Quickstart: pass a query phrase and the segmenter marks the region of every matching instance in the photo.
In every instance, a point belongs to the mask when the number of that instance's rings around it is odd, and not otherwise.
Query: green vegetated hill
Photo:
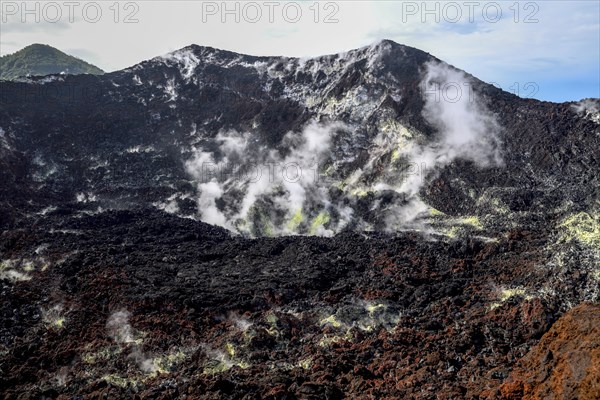
[[[64,53],[59,50],[48,45],[40,44],[32,44],[14,53],[0,57],[0,79],[8,80],[12,80],[29,75],[44,75],[60,73],[75,74],[93,74],[97,75],[105,73],[101,69],[78,58]]]

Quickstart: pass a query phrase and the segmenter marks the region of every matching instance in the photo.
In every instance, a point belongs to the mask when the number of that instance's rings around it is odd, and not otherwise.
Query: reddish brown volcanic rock
[[[539,344],[526,355],[500,389],[500,398],[505,399],[524,399],[528,400],[561,399],[595,400],[600,398],[600,306],[596,304],[584,303],[570,311],[560,318],[542,338]]]
[[[575,292],[571,298],[544,294],[534,288],[547,280],[547,271],[519,258],[525,244],[536,257],[543,257],[543,250],[508,235],[496,243],[482,243],[470,237],[461,242],[426,242],[417,235],[345,234],[330,238],[301,237],[248,239],[232,237],[219,228],[153,211],[115,211],[87,217],[50,217],[31,228],[0,234],[0,246],[6,259],[33,261],[21,268],[32,279],[15,282],[4,280],[0,286],[1,388],[6,399],[146,399],[324,399],[354,398],[375,399],[519,399],[524,393],[532,398],[592,398],[598,381],[598,306],[589,303],[576,309],[552,325],[564,312],[560,305],[584,296]],[[43,260],[33,256],[44,242]],[[575,277],[564,284],[579,291]],[[115,317],[121,313],[120,330],[115,331]],[[62,231],[47,232],[56,225]]]

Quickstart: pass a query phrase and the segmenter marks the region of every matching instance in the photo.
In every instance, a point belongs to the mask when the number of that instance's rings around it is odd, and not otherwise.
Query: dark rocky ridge
[[[436,59],[426,53],[390,42],[347,53],[345,60],[339,54],[306,61],[303,70],[311,70],[311,64],[332,65],[333,71],[327,76],[302,72],[296,59],[251,57],[205,47],[191,46],[180,51],[197,57],[198,64],[186,78],[187,71],[170,58],[147,61],[129,69],[100,76],[67,76],[42,84],[5,82],[1,84],[0,126],[6,133],[2,161],[3,199],[14,198],[2,204],[4,209],[15,204],[14,193],[43,192],[22,197],[34,202],[26,207],[31,211],[75,199],[77,193],[91,191],[98,198],[93,207],[113,208],[118,204],[149,206],[177,192],[195,192],[183,165],[191,156],[190,145],[201,145],[222,130],[250,131],[258,143],[281,150],[281,138],[288,132],[299,132],[309,120],[333,120],[356,124],[350,152],[359,159],[378,132],[378,123],[388,118],[430,138],[436,133],[422,115],[423,95],[419,87],[424,62]],[[571,103],[555,104],[519,98],[474,79],[473,86],[483,97],[503,128],[502,135],[504,167],[482,169],[459,160],[443,170],[440,178],[446,182],[452,179],[464,186],[431,184],[422,194],[428,203],[450,214],[481,214],[467,193],[474,189],[479,197],[488,189],[524,198],[520,212],[536,208],[536,201],[554,208],[570,200],[582,208],[598,199],[598,153],[590,150],[598,147],[599,133],[598,124],[577,114]],[[353,115],[351,106],[330,113],[322,111],[327,98],[337,98],[357,88],[362,88],[382,102],[368,115]],[[272,79],[252,66],[258,62],[282,71],[281,76]],[[170,101],[164,91],[170,79],[177,88],[177,98]],[[341,180],[358,165],[350,164],[338,173]],[[321,104],[306,106],[306,96],[318,96]],[[45,183],[36,182],[36,176],[50,172],[52,176]],[[135,147],[153,149],[146,152],[126,153]],[[191,214],[195,205],[183,204]],[[375,67],[367,64],[373,59],[379,60]],[[25,209],[20,206],[11,219]],[[398,102],[390,96],[396,91]],[[197,126],[195,135],[189,134]]]
[[[595,115],[576,110],[573,103],[557,104],[517,98],[471,77],[472,87],[496,116],[501,128],[503,166],[483,168],[460,158],[440,169],[419,191],[421,198],[438,212],[426,220],[425,231],[381,232],[380,208],[395,194],[371,192],[355,197],[331,186],[330,199],[352,202],[358,215],[373,224],[374,232],[364,232],[352,224],[332,238],[302,236],[248,239],[210,225],[155,210],[173,194],[188,193],[191,197],[177,197],[178,216],[197,216],[196,184],[184,167],[196,147],[211,148],[218,133],[229,130],[251,133],[250,152],[265,146],[286,154],[286,133],[300,133],[309,121],[342,121],[354,128],[336,135],[333,157],[353,159],[334,170],[334,183],[343,181],[369,158],[381,126],[391,120],[419,135],[417,140],[432,141],[440,134],[423,115],[424,96],[420,88],[425,62],[437,60],[432,55],[388,41],[352,52],[304,61],[279,57],[255,57],[196,46],[104,76],[33,77],[29,82],[0,82],[0,257],[2,382],[6,398],[296,398],[439,398],[454,399],[513,398],[521,371],[513,368],[565,312],[582,301],[598,302],[599,187],[599,125]],[[131,341],[110,330],[108,321],[123,310],[128,310]],[[383,171],[393,155],[385,152],[374,171]],[[571,387],[577,386],[576,377],[557,374]],[[347,103],[349,92],[364,100]]]

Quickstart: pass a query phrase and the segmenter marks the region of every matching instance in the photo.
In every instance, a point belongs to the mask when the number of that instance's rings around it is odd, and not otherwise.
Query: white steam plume
[[[285,150],[284,155],[276,150],[264,148],[253,149],[246,138],[248,134],[233,132],[219,133],[213,143],[218,146],[218,151],[213,152],[202,149],[198,150],[192,159],[186,163],[186,170],[198,183],[198,207],[201,219],[206,222],[221,226],[230,230],[248,233],[252,227],[251,217],[258,211],[264,221],[263,229],[268,230],[272,234],[296,234],[296,223],[291,226],[289,222],[299,215],[310,212],[315,209],[326,210],[331,207],[327,184],[321,181],[319,173],[324,162],[330,157],[332,135],[335,130],[346,128],[340,123],[325,125],[309,123],[300,134],[291,132],[283,138],[280,148]],[[333,235],[333,230],[323,230],[319,225],[313,234]],[[345,219],[352,213],[347,210],[339,215]],[[260,208],[261,201],[268,201],[270,206]],[[338,227],[343,226],[343,221],[337,221]]]
[[[585,99],[573,105],[572,106],[573,110],[577,113],[585,118],[590,120],[600,125],[600,99]]]
[[[111,314],[107,322],[106,326],[109,336],[119,344],[124,344],[133,343],[134,341],[133,331],[131,326],[129,323],[129,318],[131,314],[127,310],[123,310]]]
[[[499,135],[500,127],[495,115],[489,111],[483,101],[473,88],[471,81],[463,72],[452,68],[446,64],[437,62],[430,62],[425,65],[425,73],[420,85],[425,97],[423,116],[437,131],[439,138],[430,144],[409,146],[401,153],[413,164],[426,166],[428,173],[435,172],[457,159],[470,160],[480,167],[485,167],[502,165]],[[406,222],[412,221],[427,209],[417,195],[425,181],[420,174],[411,174],[396,191],[406,194],[410,204],[401,212],[399,217]]]
[[[131,313],[125,310],[115,312],[110,315],[106,325],[107,331],[110,337],[116,342],[121,345],[131,345],[131,351],[130,356],[136,363],[143,372],[148,373],[156,372],[157,368],[152,358],[146,356],[137,343],[135,338],[134,331],[128,320],[130,319]]]

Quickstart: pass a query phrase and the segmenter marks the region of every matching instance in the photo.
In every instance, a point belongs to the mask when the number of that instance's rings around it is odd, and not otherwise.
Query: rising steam
[[[284,137],[277,150],[256,144],[252,134],[233,131],[219,133],[213,140],[196,149],[186,168],[197,184],[199,216],[203,221],[224,227],[232,231],[255,236],[306,234],[330,236],[346,228],[366,229],[371,225],[365,222],[365,213],[371,213],[370,220],[389,230],[424,228],[419,218],[430,209],[419,197],[420,189],[437,173],[457,159],[467,160],[482,168],[501,165],[499,132],[501,127],[466,74],[445,64],[430,62],[425,65],[420,86],[425,101],[422,115],[436,133],[432,141],[416,130],[403,126],[394,119],[378,121],[378,134],[368,139],[367,147],[356,141],[355,129],[341,123],[324,124],[310,123],[300,132],[290,132]],[[334,146],[337,137],[348,145]],[[361,164],[355,161],[362,150]]]
[[[106,327],[109,336],[116,342],[121,345],[126,345],[130,346],[131,350],[130,356],[144,373],[154,373],[157,369],[154,361],[151,357],[147,357],[141,349],[135,337],[133,329],[129,322],[129,319],[131,315],[128,311],[122,310],[111,314],[107,322]]]
[[[413,161],[419,163],[425,163],[430,171],[434,171],[448,165],[457,158],[473,161],[477,166],[484,167],[502,164],[499,136],[500,126],[495,117],[486,107],[482,100],[473,88],[473,84],[463,72],[452,68],[446,64],[430,62],[425,65],[425,74],[420,86],[425,98],[425,105],[423,111],[423,117],[438,131],[438,138],[435,142],[425,145],[412,147],[405,154]],[[424,180],[414,179],[408,179],[400,190],[412,195],[418,193]]]
[[[483,100],[474,89],[473,82],[461,71],[455,69],[444,63],[430,62],[425,65],[424,75],[420,85],[425,101],[422,115],[437,132],[437,139],[429,144],[408,146],[402,151],[402,155],[408,158],[412,164],[427,166],[428,178],[457,159],[470,160],[480,167],[498,166],[502,164],[499,135],[500,127],[495,115],[488,110]],[[401,209],[395,223],[401,221],[410,222],[429,209],[418,197],[419,191],[427,181],[416,175],[410,175],[397,190],[408,196],[409,204]]]
[[[322,125],[310,122],[301,133],[290,132],[283,138],[280,151],[263,147],[251,147],[249,139],[250,135],[233,131],[219,133],[214,140],[217,150],[209,151],[199,148],[191,160],[186,163],[187,172],[198,182],[198,207],[203,221],[224,227],[231,230],[254,235],[270,235],[295,234],[298,227],[308,218],[316,219],[318,215],[329,215],[332,205],[329,197],[327,184],[321,180],[320,171],[329,158],[333,133],[337,130],[347,129],[341,124]],[[330,236],[334,232],[323,228],[324,223],[317,221],[312,232]]]

